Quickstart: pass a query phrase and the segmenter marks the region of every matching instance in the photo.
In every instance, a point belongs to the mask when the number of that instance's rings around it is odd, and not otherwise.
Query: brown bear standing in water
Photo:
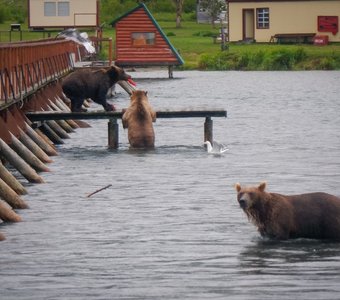
[[[152,122],[156,122],[156,114],[149,103],[146,91],[137,90],[132,92],[130,106],[125,110],[122,118],[123,128],[128,128],[128,137],[131,148],[154,148],[155,136]]]
[[[277,239],[302,238],[323,239],[331,239],[340,240],[340,198],[329,194],[320,192],[296,195],[283,195],[275,193],[269,193],[265,191],[266,183],[262,183],[257,187],[243,187],[238,183],[235,185],[237,193],[237,199],[240,206],[249,218],[255,225],[262,236]]]
[[[71,112],[78,112],[82,111],[82,105],[85,99],[90,98],[95,102],[102,105],[106,111],[114,111],[115,107],[112,105],[107,103],[106,96],[109,88],[119,81],[123,80],[127,81],[132,78],[122,69],[116,66],[112,66],[107,69],[101,69],[97,70],[89,69],[81,69],[73,72],[64,79],[62,83],[62,88],[64,93],[71,101]]]

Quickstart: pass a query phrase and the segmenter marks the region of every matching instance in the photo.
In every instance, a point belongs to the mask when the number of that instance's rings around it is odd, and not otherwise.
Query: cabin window
[[[70,15],[69,2],[63,1],[64,2],[60,2],[56,3],[58,4],[58,16],[68,16]]]
[[[269,8],[258,8],[256,9],[257,21],[257,29],[269,29]]]
[[[70,14],[69,1],[58,1],[60,2],[52,1],[46,1],[48,2],[44,2],[44,16],[69,16]]]
[[[56,3],[54,2],[44,2],[44,16],[56,16]]]
[[[155,43],[155,33],[153,32],[135,32],[131,34],[132,41],[132,45],[135,46],[147,46],[154,45]]]

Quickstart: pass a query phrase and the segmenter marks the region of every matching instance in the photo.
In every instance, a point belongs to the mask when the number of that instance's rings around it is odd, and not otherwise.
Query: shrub
[[[271,52],[270,55],[265,58],[264,63],[264,69],[267,70],[291,70],[292,68],[292,64],[294,60],[293,56],[291,52],[291,51],[284,49],[279,49],[281,50],[276,50]]]
[[[0,6],[0,22],[1,24],[5,22],[5,18],[6,14],[4,7]]]
[[[193,33],[193,36],[210,37],[217,36],[215,35],[217,34],[210,31],[200,31],[198,32]]]

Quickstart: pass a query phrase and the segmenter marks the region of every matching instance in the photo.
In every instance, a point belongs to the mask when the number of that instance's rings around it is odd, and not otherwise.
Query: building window
[[[256,8],[257,22],[257,29],[269,29],[269,8],[258,8],[257,10]]]
[[[56,3],[58,4],[58,16],[68,16],[70,15],[69,2],[63,1],[65,2],[60,2]]]
[[[44,16],[56,16],[56,2],[44,2]]]
[[[135,32],[131,34],[132,41],[132,45],[135,46],[147,46],[154,45],[155,43],[155,33],[151,32]]]
[[[69,1],[62,1],[58,2],[54,1],[46,1],[48,2],[44,2],[44,16],[48,16],[46,17],[53,16],[69,16],[70,14],[70,8]]]

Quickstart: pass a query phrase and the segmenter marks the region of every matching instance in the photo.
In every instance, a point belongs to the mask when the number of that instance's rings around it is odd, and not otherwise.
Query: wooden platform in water
[[[77,120],[81,119],[85,120],[86,119],[122,119],[123,111],[116,111],[112,112],[102,111],[80,112],[46,112],[42,111],[40,112],[27,112],[26,115],[33,122],[37,121],[56,120],[64,120],[73,119]],[[156,112],[157,118],[194,118],[201,117],[199,118],[223,117],[227,117],[227,110],[182,110],[176,111],[164,110]]]
[[[26,115],[32,122],[36,122],[38,127],[42,125],[44,121],[53,120],[66,120],[103,119],[108,119],[108,144],[110,149],[117,149],[119,145],[119,133],[117,119],[121,119],[123,115],[122,111],[109,112],[103,111],[79,112],[48,112],[42,111],[40,112],[27,112]],[[156,118],[205,118],[204,127],[204,141],[213,141],[213,124],[212,117],[227,117],[227,110],[185,110],[175,111],[165,110],[163,111],[156,111]]]

